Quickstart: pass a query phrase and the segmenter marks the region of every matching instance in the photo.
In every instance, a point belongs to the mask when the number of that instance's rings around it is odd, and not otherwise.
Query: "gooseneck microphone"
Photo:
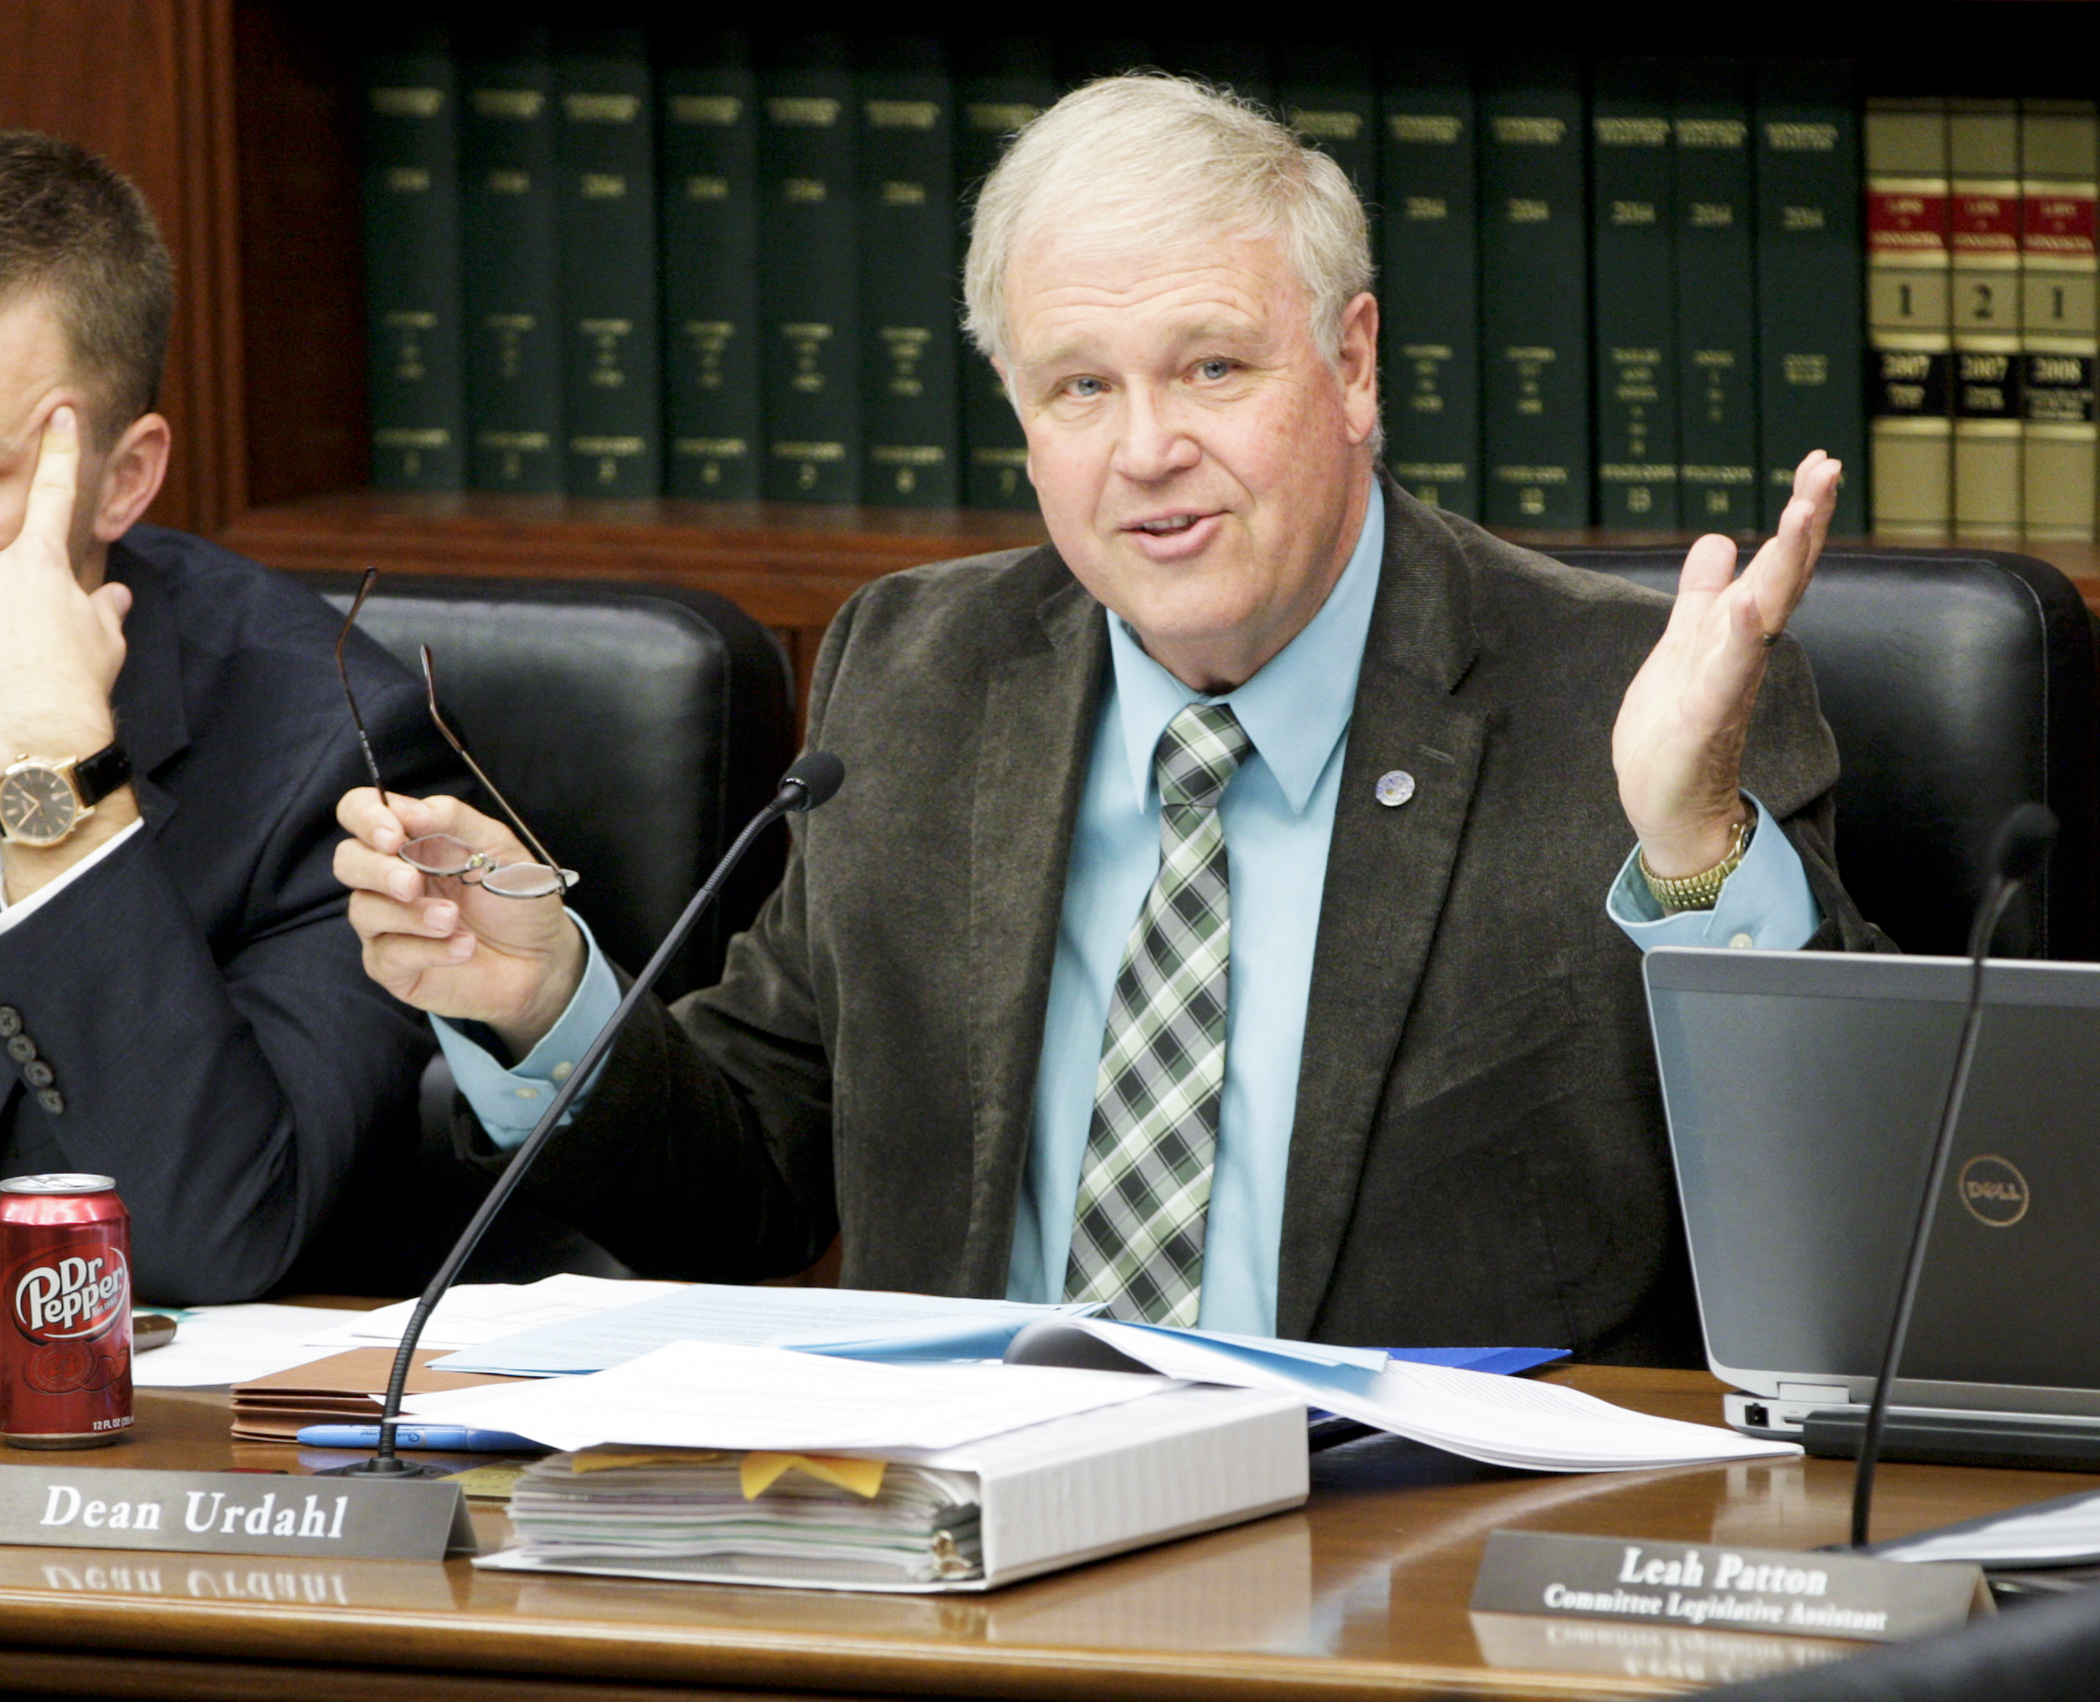
[[[2041,870],[2059,829],[2056,818],[2044,805],[2030,802],[2017,806],[1998,827],[1988,852],[1989,884],[1975,914],[1969,939],[1970,987],[1954,1070],[1946,1093],[1927,1178],[1915,1222],[1873,1396],[1862,1432],[1856,1468],[1851,1527],[1851,1547],[1867,1545],[1875,1468],[1886,1424],[1887,1411],[1921,1278],[1929,1236],[1975,1054],[1981,1021],[1984,968],[1990,946],[2010,900]]]
[[[395,1451],[394,1432],[414,1354],[427,1321],[490,1225],[555,1133],[569,1107],[617,1041],[630,1019],[752,843],[779,817],[814,810],[834,796],[845,776],[844,764],[832,754],[814,751],[803,754],[785,773],[774,798],[743,829],[683,911],[482,1202],[418,1300],[397,1350],[382,1409],[378,1448],[372,1458],[338,1470],[342,1474],[402,1478],[444,1475],[450,1468],[402,1460]]]

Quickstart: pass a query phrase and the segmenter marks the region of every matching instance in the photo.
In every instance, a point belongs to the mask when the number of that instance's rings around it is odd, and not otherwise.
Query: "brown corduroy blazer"
[[[1518,548],[1387,486],[1386,554],[1350,728],[1326,874],[1284,1206],[1277,1331],[1284,1336],[1374,1345],[1548,1345],[1618,1359],[1696,1363],[1699,1351],[1635,946],[1606,917],[1605,894],[1632,841],[1617,799],[1609,736],[1624,688],[1662,631],[1668,599]],[[837,617],[816,669],[808,738],[846,763],[837,798],[802,822],[786,878],[711,990],[640,1012],[576,1123],[549,1147],[527,1190],[648,1273],[737,1282],[800,1269],[842,1231],[846,1285],[975,1296],[1004,1293],[1070,841],[1108,658],[1104,614],[1048,546],[926,566],[871,583]],[[1839,886],[1831,847],[1837,756],[1802,651],[1789,639],[1772,652],[1743,782],[1786,827],[1827,918],[1812,947],[1867,950],[1881,944]],[[1404,807],[1379,805],[1374,782],[1399,768],[1419,783]],[[461,1136],[485,1164],[502,1162],[469,1124]]]

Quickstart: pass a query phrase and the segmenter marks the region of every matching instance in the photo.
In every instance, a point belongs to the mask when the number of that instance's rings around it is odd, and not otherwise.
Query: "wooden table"
[[[480,1573],[467,1564],[225,1558],[0,1547],[0,1690],[143,1698],[280,1698],[302,1702],[436,1702],[758,1696],[1187,1699],[1666,1696],[1748,1673],[1759,1659],[1817,1654],[1803,1640],[1524,1620],[1472,1622],[1465,1607],[1486,1533],[1502,1526],[1803,1549],[1842,1538],[1848,1517],[1849,1466],[1813,1460],[1596,1476],[1524,1476],[1483,1468],[1385,1437],[1316,1456],[1312,1500],[1303,1510],[978,1596],[898,1597]],[[91,1463],[142,1467],[313,1470],[345,1456],[230,1441],[224,1391],[142,1392],[136,1435]],[[2100,1479],[2061,1474],[1885,1466],[1876,1529],[1882,1536],[2100,1485]],[[1718,1421],[1720,1385],[1701,1374],[1590,1368],[1555,1375],[1606,1397],[1669,1416]],[[486,1548],[505,1540],[501,1511],[477,1504],[476,1528]]]

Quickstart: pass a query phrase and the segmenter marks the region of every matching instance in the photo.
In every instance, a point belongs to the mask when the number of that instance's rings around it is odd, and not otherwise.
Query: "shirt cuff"
[[[520,1145],[535,1127],[552,1096],[617,1010],[622,995],[616,978],[582,917],[569,913],[587,946],[587,961],[580,984],[558,1021],[522,1060],[507,1069],[486,1046],[466,1032],[480,1025],[459,1026],[434,1015],[431,1022],[456,1084],[495,1147],[508,1151]],[[563,1119],[564,1127],[585,1104],[594,1082],[580,1091]]]
[[[145,823],[141,817],[131,822],[110,839],[24,899],[12,905],[5,901],[4,886],[0,886],[0,935],[20,924],[38,909],[107,859],[139,832]]]
[[[1660,946],[1727,946],[1743,949],[1798,950],[1813,936],[1822,919],[1798,852],[1759,800],[1750,798],[1758,813],[1757,827],[1743,860],[1724,883],[1713,909],[1664,915],[1638,866],[1638,850],[1627,858],[1606,900],[1609,917],[1644,951]]]

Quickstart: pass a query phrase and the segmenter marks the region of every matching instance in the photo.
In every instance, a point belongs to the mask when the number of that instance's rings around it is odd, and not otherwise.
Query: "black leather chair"
[[[1843,547],[1828,548],[1791,626],[1808,652],[1839,752],[1838,849],[1843,877],[1867,916],[1913,953],[1960,954],[1985,881],[1984,856],[1995,827],[2016,803],[2039,799],[2060,818],[2061,836],[2034,898],[2009,915],[1997,948],[2006,955],[2086,960],[2100,954],[2100,889],[2094,624],[2078,591],[2058,570],[2027,556],[1987,551]],[[1673,592],[1684,553],[1681,547],[1555,549],[1559,559]]]
[[[723,597],[684,588],[399,576],[381,580],[360,616],[360,627],[416,672],[419,645],[430,645],[445,717],[551,853],[581,876],[576,902],[611,960],[638,970],[744,822],[769,800],[794,752],[793,679],[774,637]],[[421,1151],[392,1156],[347,1208],[294,1283],[371,1294],[420,1288],[487,1188],[487,1178],[454,1158],[450,1139],[453,1081],[440,1056],[424,1077]],[[519,1199],[508,1206],[465,1274],[473,1281],[524,1281],[559,1270],[625,1274],[603,1249]],[[776,829],[752,848],[715,907],[659,983],[666,998],[714,981],[730,936],[750,921],[783,870],[788,835]],[[358,581],[348,575],[303,575],[340,609],[348,609]]]

